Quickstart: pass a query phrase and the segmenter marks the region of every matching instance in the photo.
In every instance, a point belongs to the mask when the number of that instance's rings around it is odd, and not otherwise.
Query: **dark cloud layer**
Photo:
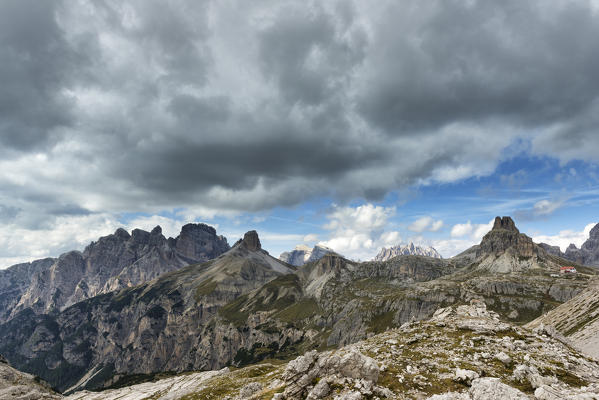
[[[0,140],[4,167],[12,172],[0,178],[1,217],[75,215],[104,211],[151,210],[197,205],[220,210],[256,210],[301,202],[313,196],[330,195],[343,199],[379,198],[389,192],[421,181],[450,181],[490,173],[502,157],[502,151],[517,138],[532,141],[532,152],[568,159],[598,160],[599,71],[599,13],[587,2],[408,1],[370,4],[355,2],[252,2],[236,8],[220,2],[164,2],[154,1],[61,3],[7,0],[0,3]],[[19,213],[21,201],[35,213]]]

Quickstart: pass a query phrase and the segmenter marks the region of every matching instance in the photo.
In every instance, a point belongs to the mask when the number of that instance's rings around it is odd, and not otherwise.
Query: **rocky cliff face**
[[[38,274],[50,268],[57,260],[52,258],[47,258],[34,261],[29,263],[25,263],[14,265],[4,270],[0,270],[0,322],[6,320],[18,303],[21,297],[29,288],[34,277]]]
[[[298,245],[293,251],[289,252],[285,252],[280,255],[279,259],[292,265],[297,266],[301,266],[307,263],[316,261],[322,258],[327,254],[337,254],[335,251],[325,246],[316,244],[312,249],[304,245]]]
[[[42,260],[31,263],[30,269],[34,269],[29,282],[24,279],[9,301],[2,302],[6,305],[0,311],[0,321],[5,321],[20,311],[29,308],[38,314],[59,311],[82,300],[104,293],[139,284],[157,277],[164,273],[178,269],[183,266],[215,258],[229,249],[226,238],[216,235],[214,228],[201,224],[186,224],[177,238],[165,239],[159,226],[148,232],[136,228],[131,234],[123,229],[118,229],[114,234],[103,237],[87,246],[83,252],[73,251],[63,254],[57,259]],[[10,285],[10,280],[0,276],[0,287]]]
[[[408,243],[410,244],[402,246],[400,245],[394,246],[388,249],[383,247],[377,256],[372,261],[385,261],[397,256],[402,255],[417,255],[430,257],[435,258],[443,258],[433,247],[427,247],[417,246],[412,243]]]

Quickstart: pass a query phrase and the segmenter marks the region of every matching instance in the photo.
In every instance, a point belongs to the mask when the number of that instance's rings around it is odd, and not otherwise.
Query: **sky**
[[[78,248],[121,227],[150,229],[160,224],[165,234],[175,237],[183,224],[196,221],[212,225],[233,244],[246,230],[257,229],[264,248],[275,256],[300,244],[324,244],[355,260],[371,259],[382,247],[409,242],[433,246],[447,258],[479,242],[496,215],[512,215],[521,231],[538,240],[565,248],[570,242],[580,246],[599,217],[599,0],[492,1],[488,0],[272,1],[111,1],[3,0],[0,4],[0,268]]]

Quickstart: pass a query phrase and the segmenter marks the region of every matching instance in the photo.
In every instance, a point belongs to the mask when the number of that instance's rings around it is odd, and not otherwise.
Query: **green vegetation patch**
[[[218,312],[224,319],[230,322],[239,327],[244,325],[249,315],[249,312],[241,311],[242,308],[248,298],[247,294],[242,296],[220,308]]]
[[[385,331],[389,329],[393,324],[394,317],[395,313],[394,311],[389,311],[384,313],[376,315],[369,321],[368,326],[368,330],[377,334]]]
[[[311,298],[306,298],[308,299],[303,299],[280,311],[279,311],[272,316],[284,322],[291,323],[297,322],[305,319],[313,317],[316,315],[322,314],[323,311],[315,300]]]

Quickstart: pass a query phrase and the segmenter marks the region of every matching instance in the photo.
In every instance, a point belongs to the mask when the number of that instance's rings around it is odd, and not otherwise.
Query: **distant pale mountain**
[[[113,234],[102,237],[88,245],[83,252],[73,251],[62,254],[57,259],[50,258],[13,266],[0,272],[0,322],[8,320],[20,311],[29,308],[37,314],[59,311],[82,300],[101,294],[142,283],[156,278],[162,274],[188,265],[213,259],[230,249],[225,237],[217,235],[214,228],[204,224],[186,224],[176,238],[165,238],[160,227],[156,227],[150,232],[135,228],[130,234],[121,227]]]
[[[305,245],[301,244],[296,246],[294,250],[287,252],[282,253],[279,257],[280,260],[292,265],[297,266],[301,266],[309,262],[316,261],[320,259],[327,254],[337,254],[334,250],[328,247],[318,244],[311,249]]]
[[[582,245],[579,250],[575,244],[570,244],[564,254],[558,246],[554,246],[544,243],[539,244],[549,253],[570,260],[576,263],[591,266],[599,267],[599,223],[590,230],[589,238]]]
[[[417,255],[424,256],[441,259],[443,257],[432,247],[427,247],[417,246],[412,243],[407,244],[409,245],[400,245],[394,246],[388,249],[384,247],[382,249],[372,261],[385,261],[400,255]]]

